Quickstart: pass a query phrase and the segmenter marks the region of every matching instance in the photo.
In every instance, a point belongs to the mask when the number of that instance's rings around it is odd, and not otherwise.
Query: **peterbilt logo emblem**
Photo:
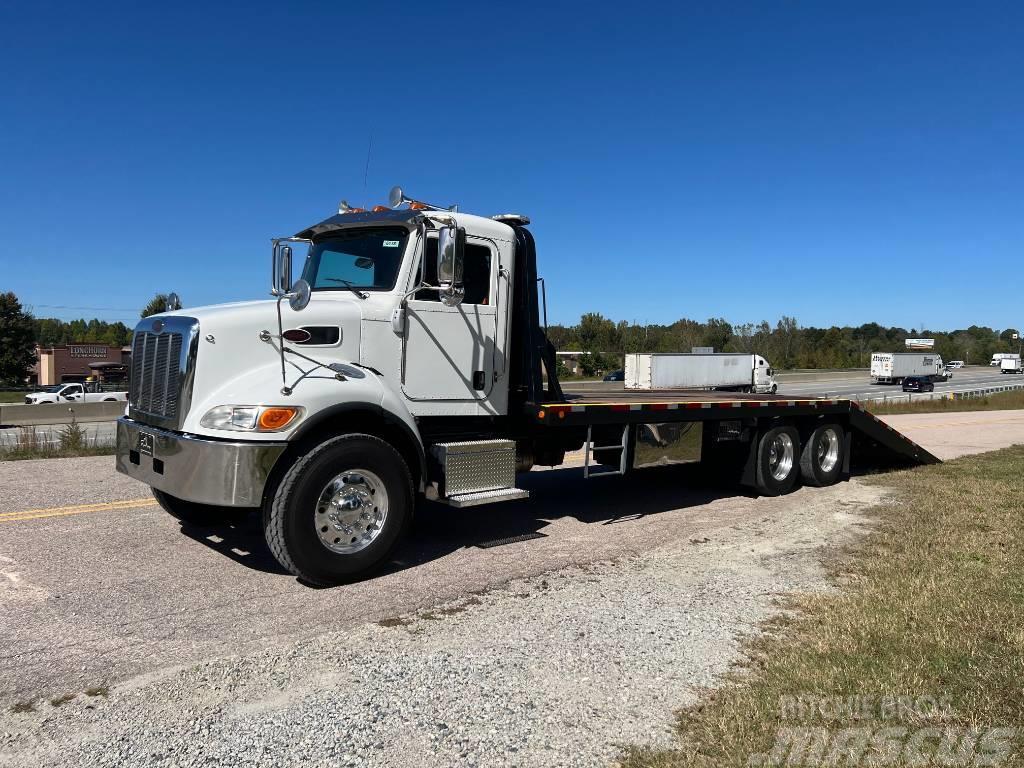
[[[159,319],[154,321],[152,325],[152,329],[154,333],[160,333],[164,329],[165,325],[164,321]]]

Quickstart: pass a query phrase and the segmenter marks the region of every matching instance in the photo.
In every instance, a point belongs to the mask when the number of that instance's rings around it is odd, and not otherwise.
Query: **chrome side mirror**
[[[294,285],[291,291],[287,293],[289,305],[293,311],[301,311],[308,305],[311,297],[311,286],[306,280],[300,278]]]
[[[275,243],[273,252],[272,267],[272,295],[278,296],[288,293],[292,283],[291,275],[292,271],[292,249],[290,245],[281,243]]]
[[[447,306],[456,306],[461,303],[464,295],[463,281],[466,234],[466,229],[452,225],[442,228],[439,232],[437,272],[441,301]]]

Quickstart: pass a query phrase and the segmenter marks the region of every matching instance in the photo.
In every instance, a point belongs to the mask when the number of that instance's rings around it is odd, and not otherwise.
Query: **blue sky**
[[[946,330],[976,324],[1002,328],[1024,324],[1024,4],[1016,2],[757,2],[659,4],[546,3],[489,9],[487,4],[321,3],[5,3],[0,10],[0,233],[4,237],[2,290],[13,290],[41,316],[95,316],[132,323],[153,292],[176,290],[187,306],[267,295],[270,237],[293,232],[332,213],[341,198],[365,204],[381,203],[396,182],[416,196],[484,214],[520,210],[533,218],[552,322],[572,323],[585,310],[644,323],[721,316],[737,323],[793,315],[804,325],[879,323]]]

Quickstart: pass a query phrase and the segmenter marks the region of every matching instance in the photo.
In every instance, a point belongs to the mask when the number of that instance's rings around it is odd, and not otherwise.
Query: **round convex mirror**
[[[303,279],[299,279],[294,285],[289,295],[289,305],[293,311],[302,311],[308,304],[311,297],[311,288],[309,283]]]

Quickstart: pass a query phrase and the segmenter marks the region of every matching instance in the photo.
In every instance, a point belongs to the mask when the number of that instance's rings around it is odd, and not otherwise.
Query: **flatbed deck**
[[[665,390],[653,391],[631,390],[597,393],[570,391],[564,392],[565,400],[557,402],[527,403],[526,412],[540,426],[590,426],[778,418],[831,414],[844,422],[856,438],[860,451],[885,452],[909,462],[924,464],[941,463],[938,458],[867,411],[857,401],[834,398],[793,398],[782,395],[736,393],[701,390]]]

